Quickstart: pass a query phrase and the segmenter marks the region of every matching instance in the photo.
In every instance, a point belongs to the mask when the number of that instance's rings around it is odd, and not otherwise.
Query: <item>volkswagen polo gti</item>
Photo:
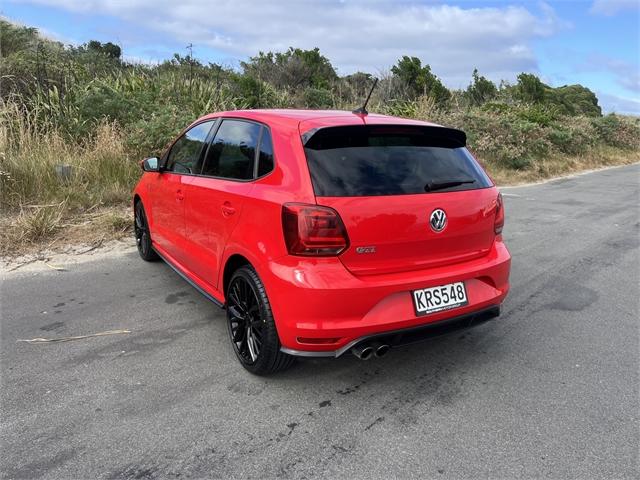
[[[144,173],[134,192],[135,234],[140,256],[146,260],[163,259],[205,296],[225,309],[231,345],[240,363],[251,372],[264,375],[288,367],[296,356],[338,356],[349,351],[362,359],[383,355],[391,347],[473,325],[498,316],[509,287],[510,255],[502,239],[504,208],[498,189],[466,148],[466,135],[461,131],[429,123],[380,115],[337,111],[254,110],[216,113],[200,118],[179,135],[161,157],[143,160]]]

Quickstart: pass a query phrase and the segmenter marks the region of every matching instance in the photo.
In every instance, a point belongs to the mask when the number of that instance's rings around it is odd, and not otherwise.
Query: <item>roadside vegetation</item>
[[[1,255],[77,240],[96,242],[128,233],[130,191],[141,173],[137,163],[143,157],[159,154],[170,140],[191,121],[207,112],[245,108],[355,109],[362,103],[373,82],[372,74],[359,72],[341,77],[318,49],[260,53],[235,68],[203,63],[189,55],[175,54],[173,58],[156,65],[135,64],[123,60],[118,45],[93,41],[81,46],[67,46],[41,37],[36,29],[14,25],[0,18],[0,200],[3,213],[0,228]],[[448,90],[429,66],[418,58],[404,56],[389,71],[379,74],[380,81],[369,103],[368,111],[426,120],[466,130],[469,147],[499,184],[539,180],[573,171],[640,161],[640,118],[609,114],[603,116],[595,94],[581,84],[551,88],[533,74],[522,73],[513,84],[502,81],[498,86],[473,69],[466,90]]]

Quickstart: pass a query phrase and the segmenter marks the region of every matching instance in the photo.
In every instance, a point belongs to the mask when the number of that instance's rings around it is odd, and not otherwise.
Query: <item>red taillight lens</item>
[[[331,208],[313,205],[292,203],[283,205],[282,219],[285,241],[289,254],[296,255],[319,256],[328,256],[337,255],[346,249],[349,243],[345,228],[340,217],[336,211]]]
[[[494,225],[494,231],[496,235],[501,234],[502,232],[505,221],[505,216],[503,200],[502,196],[499,192],[496,202],[496,215]]]

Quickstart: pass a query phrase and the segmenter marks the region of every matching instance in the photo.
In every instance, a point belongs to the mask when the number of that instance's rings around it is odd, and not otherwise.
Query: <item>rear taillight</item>
[[[501,193],[499,193],[496,202],[496,213],[494,225],[494,231],[497,236],[502,233],[503,228],[505,220],[505,216],[503,200]]]
[[[345,250],[348,246],[349,242],[345,227],[338,213],[331,208],[315,205],[290,203],[283,206],[282,217],[285,242],[289,253],[293,255],[318,256],[328,256],[337,255]]]

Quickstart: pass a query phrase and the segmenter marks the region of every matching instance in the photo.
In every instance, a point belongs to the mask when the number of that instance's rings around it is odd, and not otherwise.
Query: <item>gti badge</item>
[[[441,232],[445,227],[447,223],[447,217],[445,213],[442,209],[436,209],[431,213],[430,220],[430,226],[434,232]]]

